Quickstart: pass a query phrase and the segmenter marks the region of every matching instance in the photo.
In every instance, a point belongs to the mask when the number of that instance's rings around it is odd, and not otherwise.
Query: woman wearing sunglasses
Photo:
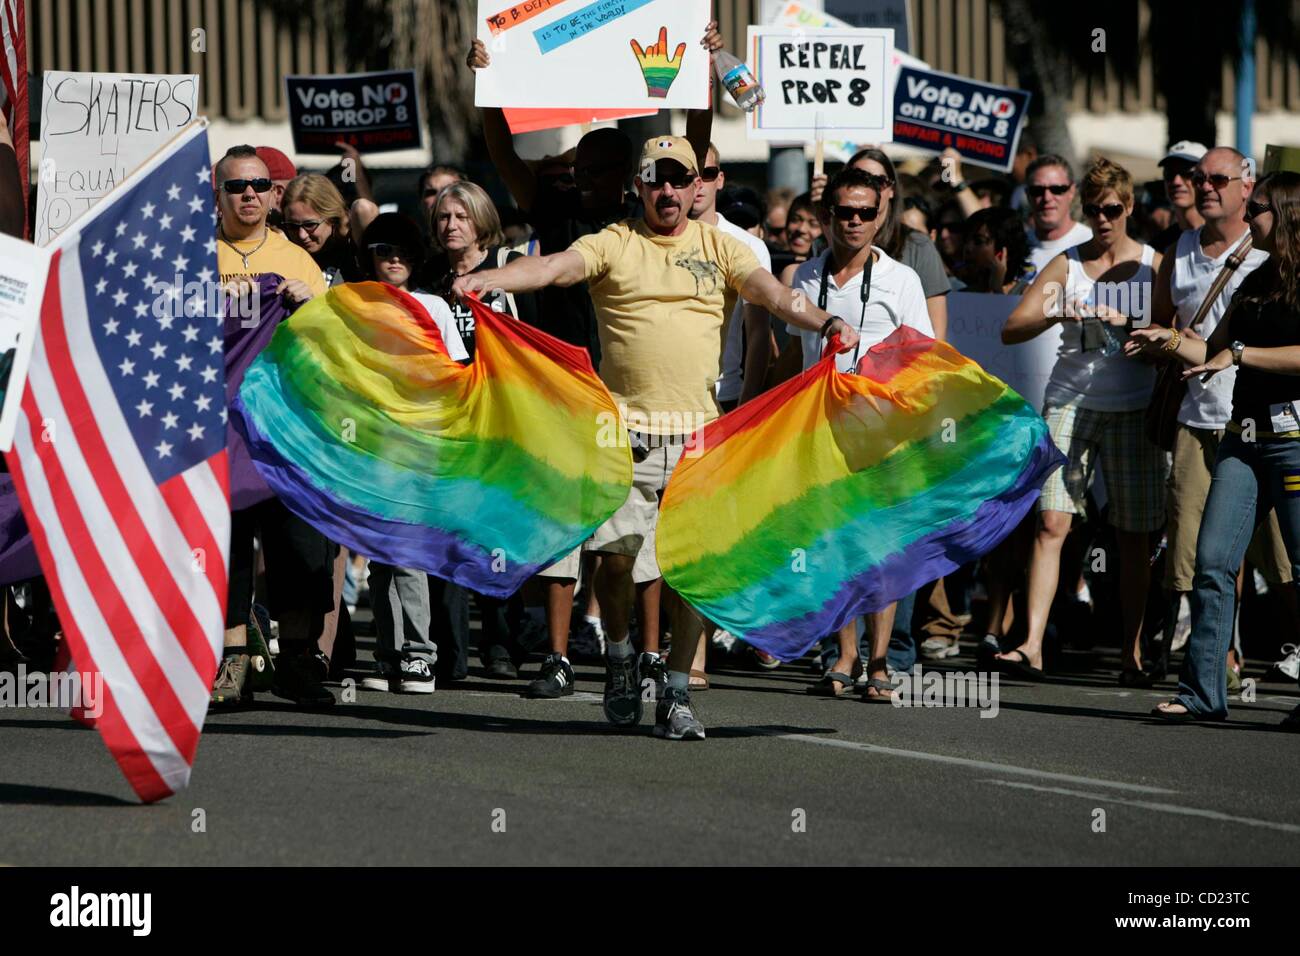
[[[1123,354],[1127,328],[1149,322],[1151,290],[1160,259],[1155,250],[1128,237],[1126,227],[1134,205],[1133,179],[1125,169],[1103,158],[1088,168],[1081,184],[1084,214],[1094,233],[1091,239],[1056,256],[1044,267],[1007,321],[1001,337],[1006,344],[1025,342],[1060,324],[1061,342],[1045,395],[1043,413],[1055,442],[1068,459],[1066,466],[1048,477],[1040,501],[1040,519],[1028,573],[1028,634],[1022,646],[997,657],[1014,677],[1041,679],[1043,637],[1058,582],[1061,552],[1075,515],[1085,514],[1088,490],[1096,463],[1101,463],[1109,499],[1108,519],[1118,538],[1118,574],[1122,627],[1120,684],[1126,686],[1150,686],[1153,677],[1141,670],[1140,646],[1149,575],[1150,535],[1164,526],[1164,456],[1145,436],[1145,413],[1154,385],[1154,368]]]
[[[328,286],[361,280],[365,274],[360,255],[350,236],[350,222],[345,202],[335,186],[324,175],[304,174],[294,178],[286,186],[282,202],[283,218],[281,227],[287,237],[310,254],[324,273]]]
[[[1143,349],[1170,352],[1190,366],[1183,377],[1207,380],[1232,367],[1238,368],[1232,394],[1232,416],[1219,449],[1198,539],[1192,598],[1192,630],[1185,653],[1177,697],[1154,708],[1153,715],[1175,721],[1221,720],[1227,717],[1227,674],[1223,664],[1233,633],[1236,576],[1253,533],[1275,507],[1295,582],[1300,580],[1300,173],[1280,172],[1263,177],[1255,187],[1245,211],[1254,247],[1270,256],[1243,280],[1208,342],[1155,326],[1132,333]],[[1299,707],[1283,719],[1283,728],[1300,732]]]

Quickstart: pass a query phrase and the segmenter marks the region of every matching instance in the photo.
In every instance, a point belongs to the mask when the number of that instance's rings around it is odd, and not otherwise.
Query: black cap
[[[425,248],[424,241],[420,228],[413,219],[399,212],[389,212],[378,215],[365,230],[362,244],[364,248],[377,243],[388,243],[409,251],[418,257],[423,255]]]

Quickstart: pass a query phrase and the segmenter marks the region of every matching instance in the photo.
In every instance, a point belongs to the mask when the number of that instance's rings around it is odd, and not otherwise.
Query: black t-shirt
[[[579,191],[541,187],[538,193],[528,219],[533,224],[541,255],[549,255],[565,251],[579,238],[596,233],[615,222],[640,216],[640,203],[631,196],[627,196],[623,204],[604,211],[591,211],[583,208]],[[539,291],[538,296],[542,318],[540,328],[561,340],[587,349],[595,368],[599,368],[600,352],[595,313],[586,282],[565,288],[551,287]]]
[[[1239,301],[1230,321],[1230,341],[1239,341],[1248,347],[1271,348],[1300,345],[1300,315],[1290,310],[1279,300],[1266,302],[1248,301],[1245,296],[1256,296],[1276,287],[1276,273],[1270,262],[1246,277],[1235,296]],[[1238,368],[1233,393],[1233,421],[1242,427],[1247,419],[1253,419],[1257,431],[1275,431],[1269,407],[1294,401],[1300,411],[1300,376],[1271,372],[1244,366]]]
[[[451,269],[444,255],[430,261],[430,274],[432,278],[427,287],[431,288],[448,303],[468,356],[471,361],[475,354],[475,321],[472,311],[450,292],[456,275]],[[485,295],[482,300],[490,307],[497,308],[506,314],[535,327],[541,327],[536,293],[514,293],[509,297],[499,297],[499,302],[490,295]],[[507,250],[505,246],[495,246],[490,249],[481,263],[471,270],[471,274],[496,267],[522,257],[522,253]],[[514,309],[509,305],[512,297],[514,302]]]

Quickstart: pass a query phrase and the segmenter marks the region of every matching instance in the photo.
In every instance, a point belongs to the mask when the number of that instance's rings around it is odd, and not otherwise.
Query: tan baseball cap
[[[695,152],[686,138],[669,135],[660,135],[647,140],[642,151],[639,168],[644,169],[648,166],[653,166],[658,160],[673,160],[681,164],[691,174],[697,173]]]

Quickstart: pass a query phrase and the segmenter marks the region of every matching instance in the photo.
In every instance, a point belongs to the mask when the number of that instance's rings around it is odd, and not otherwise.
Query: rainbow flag
[[[416,299],[386,284],[370,282],[339,286],[302,307],[282,324],[247,372],[231,411],[258,468],[272,490],[292,510],[336,542],[385,563],[421,569],[493,597],[510,596],[528,577],[571,551],[625,501],[631,484],[631,455],[625,443],[600,439],[618,433],[619,411],[584,351],[475,302],[476,359],[466,367],[450,358],[436,324]]]
[[[657,555],[665,580],[706,618],[776,657],[790,661],[858,615],[877,610],[994,548],[1021,520],[1037,499],[1046,476],[1063,462],[1042,417],[1013,390],[949,346],[902,326],[863,356],[856,376],[837,372],[832,354],[799,376],[705,427],[698,456],[681,459],[664,494],[657,532]]]

